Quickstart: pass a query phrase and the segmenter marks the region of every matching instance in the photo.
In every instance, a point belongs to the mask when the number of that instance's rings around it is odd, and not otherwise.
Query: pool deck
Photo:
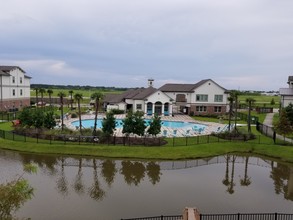
[[[161,120],[167,121],[171,121],[190,122],[208,126],[203,130],[199,130],[195,128],[195,126],[186,127],[182,128],[173,128],[162,126],[160,135],[157,136],[174,137],[180,137],[193,136],[208,135],[214,132],[216,133],[219,132],[223,131],[228,128],[226,124],[217,123],[213,122],[206,122],[194,120],[194,119],[187,115],[176,115],[174,116],[161,116]],[[74,130],[77,128],[71,124],[73,121],[77,121],[80,119],[76,118],[72,118],[66,119],[65,117],[64,122],[64,124],[69,128]],[[94,119],[94,114],[84,114],[86,115],[82,115],[82,120],[89,119]],[[122,132],[122,128],[116,128],[115,132],[113,133],[117,136],[124,136]],[[115,115],[116,120],[117,119],[124,119],[126,115],[125,114],[121,114],[119,115]],[[99,114],[97,119],[103,119],[105,116],[105,114]],[[152,119],[152,116],[146,116],[143,118],[148,119]]]

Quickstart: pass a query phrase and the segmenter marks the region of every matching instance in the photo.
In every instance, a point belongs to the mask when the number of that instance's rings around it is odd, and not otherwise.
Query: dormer
[[[287,83],[289,84],[289,88],[293,88],[293,76],[289,76],[288,78],[288,82]]]

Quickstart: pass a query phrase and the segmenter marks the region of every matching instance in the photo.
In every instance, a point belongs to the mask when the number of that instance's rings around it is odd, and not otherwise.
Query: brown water
[[[26,174],[25,177],[35,189],[35,196],[17,212],[17,217],[46,220],[53,219],[96,219],[107,220],[136,217],[164,215],[174,215],[181,214],[184,206],[197,207],[202,213],[269,212],[293,213],[293,164],[287,165],[254,157],[226,156],[186,161],[147,161],[115,160],[92,158],[49,156],[30,154],[23,154],[0,150],[0,183],[8,180],[22,171],[23,164],[31,162],[38,165],[38,174]]]

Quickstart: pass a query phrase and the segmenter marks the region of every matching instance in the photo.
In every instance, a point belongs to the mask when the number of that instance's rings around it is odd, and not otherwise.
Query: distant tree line
[[[120,91],[124,91],[128,89],[128,88],[113,87],[97,86],[92,86],[86,85],[87,86],[76,85],[59,85],[41,84],[31,84],[31,88],[33,89],[37,88],[52,89],[62,89],[79,90],[89,90],[98,89],[104,91],[113,90]]]

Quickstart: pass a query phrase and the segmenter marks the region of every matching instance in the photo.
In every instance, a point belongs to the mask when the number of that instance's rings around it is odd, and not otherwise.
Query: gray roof
[[[19,69],[24,73],[25,73],[25,71],[19,67],[17,66],[0,66],[0,70],[4,72],[10,72],[10,71],[18,68]]]
[[[293,96],[293,88],[280,88],[279,90],[279,94],[282,96]]]
[[[194,88],[195,89],[199,87],[205,83],[209,81],[211,81],[220,87],[224,90],[227,91],[227,90],[216,83],[213,80],[209,79],[204,79],[206,80],[202,80],[197,83],[193,84],[166,84],[159,88],[162,92],[194,92]]]
[[[125,102],[125,99],[129,99],[142,100],[146,98],[158,90],[152,87],[147,87],[149,88],[142,88],[134,89],[130,89],[121,94],[107,94],[104,98],[104,102],[114,104],[114,103],[118,103]]]

